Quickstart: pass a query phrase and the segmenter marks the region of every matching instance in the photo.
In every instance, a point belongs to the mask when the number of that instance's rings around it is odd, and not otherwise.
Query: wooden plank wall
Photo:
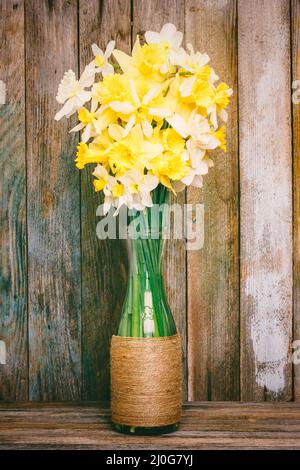
[[[183,339],[184,363],[184,397],[193,400],[300,400],[300,366],[291,363],[292,341],[300,338],[300,162],[300,105],[291,101],[292,81],[300,80],[299,42],[300,32],[300,0],[85,0],[0,0],[0,80],[6,84],[6,104],[0,104],[0,340],[6,345],[6,364],[0,364],[0,400],[93,400],[109,398],[109,341],[117,321],[125,292],[127,271],[126,247],[119,241],[99,241],[95,234],[97,221],[96,209],[101,201],[91,188],[89,170],[80,173],[74,168],[73,157],[78,137],[68,133],[68,122],[53,120],[58,107],[54,97],[64,71],[70,68],[79,73],[92,57],[90,46],[94,41],[103,48],[109,39],[116,38],[118,48],[129,51],[135,35],[149,29],[159,30],[169,20],[185,33],[185,42],[191,42],[195,48],[209,53],[215,70],[234,90],[229,115],[227,155],[219,154],[202,191],[191,189],[180,196],[179,203],[203,203],[205,211],[204,247],[199,251],[186,252],[181,241],[171,241],[166,249],[165,272],[168,297]]]

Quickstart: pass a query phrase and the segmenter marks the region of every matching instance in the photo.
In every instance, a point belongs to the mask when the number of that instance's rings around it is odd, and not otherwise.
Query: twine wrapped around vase
[[[180,335],[176,335],[164,337],[142,338],[113,336],[111,344],[111,397],[112,419],[114,423],[138,427],[159,427],[174,424],[180,421],[182,398],[182,356]]]

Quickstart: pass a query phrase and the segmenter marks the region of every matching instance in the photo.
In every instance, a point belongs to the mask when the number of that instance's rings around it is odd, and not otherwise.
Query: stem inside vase
[[[153,193],[153,201],[156,209],[148,208],[141,212],[132,213],[129,217],[129,229],[131,225],[133,237],[129,230],[128,249],[129,263],[130,269],[126,297],[124,303],[120,322],[117,331],[117,335],[133,337],[153,337],[170,336],[176,334],[176,326],[165,294],[162,271],[162,256],[164,243],[163,236],[163,226],[166,222],[165,211],[169,191],[160,184]]]

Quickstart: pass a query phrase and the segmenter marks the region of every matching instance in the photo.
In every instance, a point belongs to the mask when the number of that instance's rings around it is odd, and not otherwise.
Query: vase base
[[[157,435],[171,433],[177,431],[179,427],[179,423],[175,423],[170,425],[155,427],[137,427],[126,425],[113,423],[113,428],[117,431],[124,434],[139,435]]]

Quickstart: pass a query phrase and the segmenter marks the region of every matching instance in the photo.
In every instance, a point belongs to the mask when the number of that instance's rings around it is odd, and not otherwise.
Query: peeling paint
[[[0,81],[0,105],[4,105],[6,102],[6,87],[5,83],[1,80]]]
[[[2,340],[0,340],[0,365],[5,365],[6,363],[6,345],[4,341]]]

